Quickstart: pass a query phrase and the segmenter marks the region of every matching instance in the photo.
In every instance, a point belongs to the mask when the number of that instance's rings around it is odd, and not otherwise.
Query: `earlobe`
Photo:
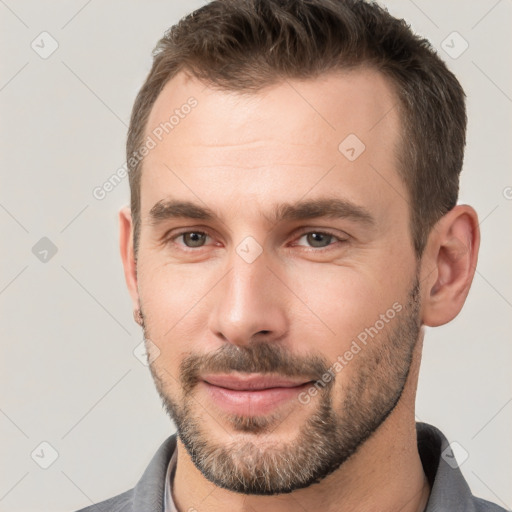
[[[123,207],[119,213],[119,220],[120,236],[119,240],[121,257],[123,265],[125,278],[128,289],[132,298],[134,310],[138,310],[139,306],[136,265],[133,246],[133,228],[130,207]]]
[[[423,261],[428,261],[431,267],[428,271],[428,275],[424,282],[427,287],[423,296],[423,323],[428,326],[437,326],[445,324],[455,318],[460,311],[466,299],[473,279],[476,266],[480,239],[477,214],[474,209],[466,205],[458,205],[440,219],[432,231],[425,252],[429,256]]]

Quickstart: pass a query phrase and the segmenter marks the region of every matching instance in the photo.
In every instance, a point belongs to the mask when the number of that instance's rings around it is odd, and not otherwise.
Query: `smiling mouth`
[[[227,412],[245,416],[259,416],[267,414],[273,411],[278,407],[295,400],[302,391],[313,384],[314,380],[307,378],[301,378],[295,379],[287,377],[259,374],[213,374],[203,376],[200,382],[205,388],[214,405]]]

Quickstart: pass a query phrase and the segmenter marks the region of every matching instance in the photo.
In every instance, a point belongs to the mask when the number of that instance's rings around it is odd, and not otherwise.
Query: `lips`
[[[250,391],[263,390],[273,388],[291,388],[303,385],[312,381],[301,379],[291,379],[278,376],[262,375],[255,374],[253,375],[243,375],[239,376],[227,375],[207,375],[202,379],[209,384],[228,389],[240,391]]]
[[[297,396],[311,385],[313,381],[304,378],[294,379],[286,377],[256,374],[213,374],[202,376],[201,387],[206,390],[212,404],[223,411],[241,416],[262,416],[274,412],[277,408],[295,401],[298,406]]]

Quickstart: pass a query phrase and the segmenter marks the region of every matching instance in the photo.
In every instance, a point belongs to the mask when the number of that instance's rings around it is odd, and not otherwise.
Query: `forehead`
[[[288,193],[287,199],[296,199],[309,187],[324,193],[338,186],[349,199],[370,202],[380,197],[383,208],[406,193],[398,174],[396,154],[401,136],[397,99],[390,83],[382,74],[373,69],[361,68],[350,72],[332,73],[308,80],[284,80],[255,92],[238,92],[219,90],[181,72],[166,84],[152,108],[146,127],[146,137],[155,141],[154,147],[144,159],[141,185],[142,211],[148,211],[162,195],[167,185],[192,198],[191,185],[211,202],[220,196],[224,201],[232,191],[254,198],[269,196],[274,203]]]
[[[243,140],[244,135],[267,135],[277,141],[291,142],[290,137],[302,143],[324,141],[326,145],[336,141],[344,132],[351,131],[370,142],[375,137],[381,137],[388,132],[391,125],[395,128],[398,121],[397,99],[389,79],[375,69],[365,67],[347,71],[333,72],[305,80],[285,79],[255,92],[251,91],[226,91],[203,83],[184,72],[179,73],[165,85],[152,108],[146,127],[146,134],[150,134],[158,126],[169,121],[174,113],[176,118],[171,121],[173,136],[179,133],[184,137],[193,136],[194,142],[210,144],[218,139],[220,128],[224,139],[221,143],[231,141],[237,144]],[[204,120],[216,120],[216,124],[202,123],[199,131],[197,124],[189,121],[183,124],[181,109],[188,111],[186,104],[193,97],[198,103],[192,113],[199,111]],[[168,142],[172,145],[173,137],[168,137]]]

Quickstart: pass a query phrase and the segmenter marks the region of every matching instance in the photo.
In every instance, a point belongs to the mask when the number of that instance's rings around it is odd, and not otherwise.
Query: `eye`
[[[195,248],[202,247],[206,241],[209,237],[207,233],[198,231],[191,231],[187,232],[183,232],[171,238],[172,242],[180,239],[184,242],[183,243],[178,245],[184,245],[190,248]]]
[[[330,233],[319,231],[311,231],[301,235],[296,245],[303,246],[305,245],[314,248],[324,248],[334,244],[337,241],[341,242],[346,241]],[[300,243],[302,239],[306,243]]]

